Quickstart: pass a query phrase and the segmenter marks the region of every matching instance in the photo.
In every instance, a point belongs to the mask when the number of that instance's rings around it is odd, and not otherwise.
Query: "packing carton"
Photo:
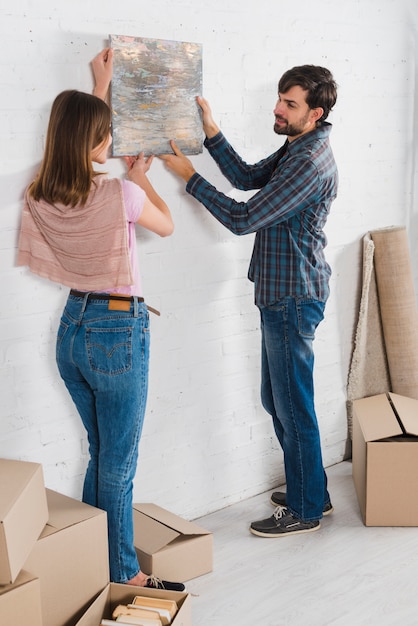
[[[29,573],[22,570],[13,584],[0,586],[0,623],[5,626],[43,626],[42,621],[40,590],[40,584],[39,580]]]
[[[183,582],[212,571],[213,567],[213,538],[211,533],[192,522],[186,520],[154,504],[133,504],[134,522],[134,541],[141,569],[145,573],[152,574],[162,579]]]
[[[14,582],[24,564],[26,559],[42,531],[48,519],[48,511],[42,467],[40,464],[28,462],[4,459],[0,459],[0,584],[9,584]]]
[[[51,490],[46,490],[49,513],[48,522],[25,563],[25,568],[40,579],[43,626],[72,626],[96,597],[109,582],[107,523],[106,512]]]
[[[363,521],[366,526],[418,526],[418,401],[391,393],[364,398],[353,402],[353,433],[352,472]]]
[[[177,604],[178,610],[174,618],[171,622],[172,626],[192,626],[191,611],[191,599],[189,594],[185,592],[177,592],[161,590],[148,589],[141,587],[110,583],[92,604],[76,624],[76,626],[100,626],[102,619],[111,619],[114,609],[121,604],[130,604],[137,595],[153,598],[161,598],[170,600],[174,600]]]

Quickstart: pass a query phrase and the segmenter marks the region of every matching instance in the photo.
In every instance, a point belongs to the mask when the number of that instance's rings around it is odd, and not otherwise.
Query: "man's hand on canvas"
[[[93,92],[94,95],[104,100],[105,100],[113,74],[113,50],[110,48],[104,48],[91,62],[95,82],[95,86]]]
[[[215,136],[220,130],[218,126],[213,119],[211,109],[207,100],[198,95],[196,99],[202,111],[203,120],[203,129],[207,138],[209,139]]]
[[[195,170],[191,162],[182,152],[177,146],[175,142],[171,139],[170,144],[173,150],[174,154],[161,155],[158,157],[165,162],[166,167],[187,182],[192,177],[195,172]]]

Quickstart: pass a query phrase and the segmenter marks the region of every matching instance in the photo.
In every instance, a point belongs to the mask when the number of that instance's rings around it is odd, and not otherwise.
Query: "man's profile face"
[[[310,109],[306,101],[307,91],[303,90],[300,86],[293,86],[285,93],[279,93],[279,97],[274,110],[275,119],[274,130],[277,134],[288,136],[290,141],[314,129],[316,125],[316,121],[321,116],[316,113],[319,109]]]

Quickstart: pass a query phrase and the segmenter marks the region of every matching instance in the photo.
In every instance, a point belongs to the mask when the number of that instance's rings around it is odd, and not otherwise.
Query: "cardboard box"
[[[211,533],[192,522],[187,521],[155,504],[133,504],[134,520],[134,541],[140,565],[142,571],[170,581],[183,582],[212,571],[213,567],[213,538]]]
[[[49,513],[48,522],[25,563],[25,569],[38,577],[41,585],[41,597],[43,620],[43,626],[72,626],[80,617],[95,598],[109,582],[107,518],[106,512],[48,489],[46,491]]]
[[[191,611],[191,599],[189,594],[185,592],[176,592],[160,590],[146,589],[142,587],[138,587],[114,583],[110,583],[92,604],[82,617],[76,624],[76,626],[99,626],[101,619],[111,619],[113,610],[120,604],[127,604],[132,602],[133,598],[137,595],[143,595],[149,597],[170,599],[175,600],[179,608],[177,613],[172,622],[172,626],[192,626]]]
[[[391,393],[364,398],[353,402],[353,436],[352,469],[354,482],[364,523],[368,526],[418,526],[418,401]]]
[[[32,575],[22,570],[13,584],[2,586],[0,588],[0,622],[5,626],[43,626],[42,621],[40,590],[40,581]]]
[[[0,459],[0,584],[9,584],[14,582],[45,525],[48,518],[48,512],[42,466],[36,463],[4,459]]]

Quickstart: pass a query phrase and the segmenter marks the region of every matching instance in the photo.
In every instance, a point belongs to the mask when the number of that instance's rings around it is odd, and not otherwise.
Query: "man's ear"
[[[322,107],[318,107],[316,108],[311,110],[312,116],[312,120],[316,122],[320,120],[322,117],[324,113],[324,111]]]

